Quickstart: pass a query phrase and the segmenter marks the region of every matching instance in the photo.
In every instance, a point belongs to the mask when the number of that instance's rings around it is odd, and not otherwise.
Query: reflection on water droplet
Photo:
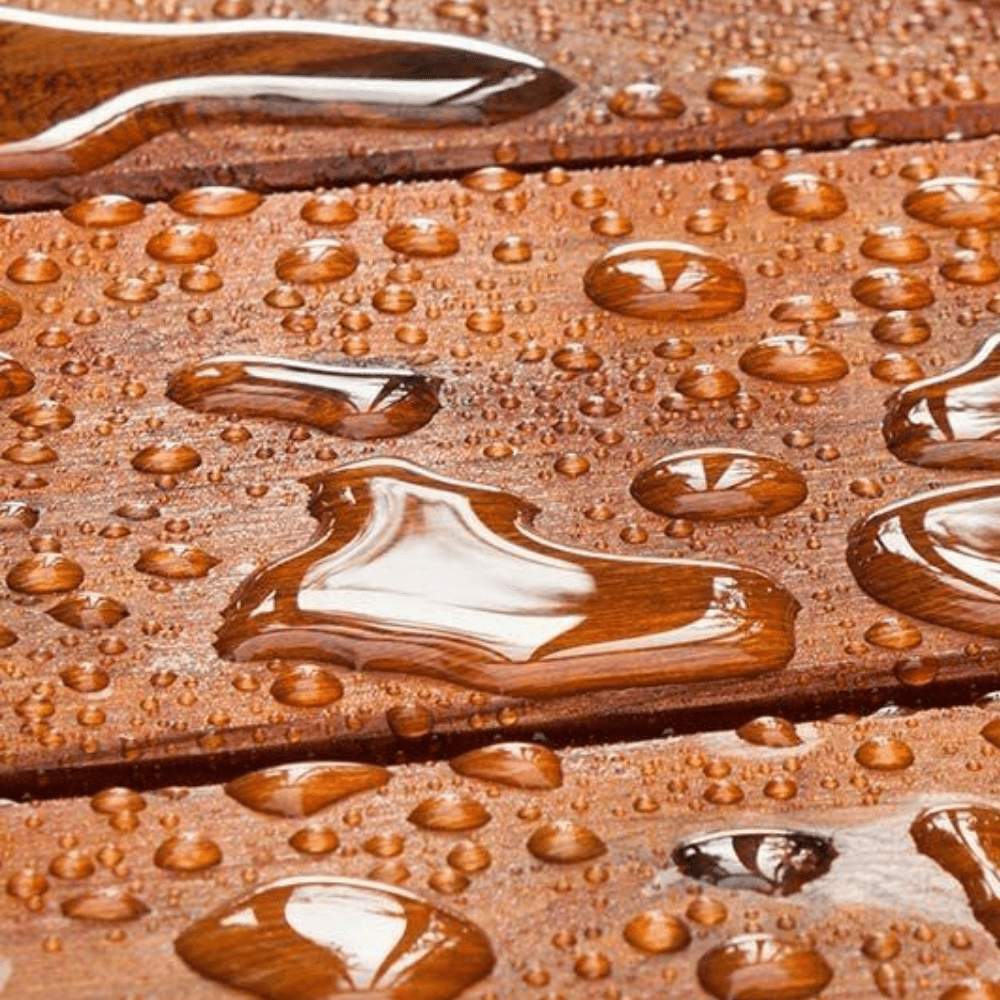
[[[129,614],[127,608],[114,598],[102,594],[90,592],[81,592],[60,602],[48,610],[47,614],[64,625],[83,630],[97,630],[113,628]]]
[[[852,294],[860,302],[873,308],[887,311],[923,309],[936,301],[933,292],[925,280],[918,275],[887,267],[871,271],[855,281],[851,287]]]
[[[6,581],[8,587],[18,592],[34,596],[67,592],[75,589],[83,582],[84,574],[82,567],[72,560],[56,552],[47,552],[34,555],[15,564],[7,574]]]
[[[252,772],[227,783],[224,787],[226,794],[248,808],[261,813],[292,818],[304,818],[312,815],[333,803],[352,795],[382,787],[390,780],[391,773],[384,768],[374,765],[346,762],[326,762],[320,761],[285,765]]]
[[[311,510],[322,529],[308,546],[249,577],[225,613],[216,646],[228,659],[312,659],[340,666],[425,674],[488,690],[542,696],[601,688],[750,675],[783,666],[793,651],[792,623],[798,606],[790,596],[757,571],[708,563],[617,558],[573,550],[544,541],[528,527],[536,510],[515,496],[491,488],[446,479],[399,460],[369,460],[313,477]],[[510,579],[520,580],[516,592],[510,590]]]
[[[222,861],[222,852],[215,842],[202,834],[195,832],[186,832],[167,838],[157,848],[154,854],[154,864],[161,869],[178,872],[198,872],[217,865]]]
[[[847,200],[842,190],[828,181],[809,173],[797,173],[788,175],[768,189],[767,202],[770,208],[779,214],[807,221],[822,221],[834,219],[847,211]]]
[[[67,899],[61,905],[61,910],[65,916],[75,919],[105,922],[123,922],[136,920],[150,912],[148,906],[132,894],[120,888],[110,888],[91,892]]]
[[[301,218],[311,225],[334,226],[343,226],[349,224],[357,219],[358,213],[353,203],[336,192],[326,192],[309,198],[302,206],[300,213]]]
[[[18,361],[6,354],[0,353],[0,400],[10,399],[27,393],[35,386],[35,380],[33,373]]]
[[[184,264],[193,264],[213,256],[217,251],[216,241],[210,234],[193,225],[180,224],[172,226],[151,236],[146,244],[146,253],[154,259],[165,263]]]
[[[985,340],[968,362],[909,385],[895,394],[889,401],[882,429],[888,447],[901,460],[923,466],[941,468],[1000,470],[1000,334],[995,334]]]
[[[867,234],[860,247],[860,252],[868,258],[890,264],[901,264],[916,263],[927,259],[930,255],[930,247],[926,240],[919,234],[894,225],[887,225],[873,229]]]
[[[154,546],[143,550],[135,564],[135,568],[141,572],[171,580],[190,580],[204,577],[220,561],[197,547],[180,543],[174,543]]]
[[[404,222],[395,224],[385,233],[384,242],[387,247],[395,252],[413,257],[433,258],[451,256],[458,252],[460,244],[458,236],[454,230],[435,220],[427,218],[414,218]]]
[[[522,789],[553,789],[562,785],[562,771],[559,757],[546,747],[528,743],[503,743],[475,749],[451,760],[449,765],[459,774]]]
[[[670,241],[650,241],[620,245],[606,252],[589,267],[584,277],[584,291],[595,303],[605,309],[634,317],[659,321],[712,319],[737,311],[744,305],[746,290],[744,279],[734,267],[725,261],[692,245]]]
[[[648,910],[630,919],[625,926],[623,933],[625,940],[636,949],[653,954],[671,953],[681,951],[690,944],[691,936],[687,926],[680,918],[660,910]]]
[[[782,940],[766,934],[753,934],[730,939],[706,952],[699,961],[696,969],[698,980],[704,989],[719,1000],[806,1000],[819,994],[828,984],[834,975],[830,966],[814,948],[804,943]]]
[[[630,488],[633,497],[646,508],[667,517],[697,520],[719,521],[758,516],[774,516],[792,509],[804,501],[807,494],[806,482],[796,470],[775,458],[735,449],[700,449],[667,456],[638,473]]]
[[[279,358],[248,356],[222,356],[207,359],[171,375],[166,395],[175,402],[196,411],[293,420],[330,433],[359,440],[392,437],[412,432],[425,425],[439,408],[439,380],[404,367],[354,364],[322,364]]]
[[[725,70],[711,81],[708,88],[708,98],[723,106],[743,110],[774,110],[788,103],[792,98],[792,91],[784,81],[763,69],[755,66],[739,66]]]
[[[802,741],[791,722],[783,718],[770,716],[760,716],[742,725],[735,731],[737,736],[744,741],[753,745],[775,748],[784,748],[801,745]]]
[[[352,274],[357,268],[359,261],[357,253],[351,246],[336,238],[325,238],[306,241],[281,253],[275,263],[275,273],[281,281],[293,284],[320,284],[340,280]]]
[[[8,278],[16,283],[30,285],[51,283],[57,281],[62,276],[62,269],[56,261],[40,250],[31,250],[20,256],[10,263],[6,272]]]
[[[672,853],[672,862],[689,878],[728,889],[750,890],[768,895],[786,896],[799,892],[804,885],[826,874],[838,853],[829,838],[793,830],[768,829],[764,830],[742,830],[713,834],[680,844]]]
[[[318,708],[325,707],[339,700],[343,695],[343,686],[333,671],[322,666],[306,663],[284,667],[271,686],[270,694],[278,703],[301,708]]]
[[[380,884],[334,877],[305,876],[281,880],[194,923],[175,940],[176,953],[195,971],[225,985],[270,1000],[327,1000],[338,995],[399,1000],[450,1000],[489,973],[495,961],[488,939],[474,924],[420,900],[416,895]]]
[[[847,375],[849,369],[846,359],[837,351],[828,345],[796,334],[777,334],[763,338],[745,350],[740,356],[739,363],[741,369],[752,376],[781,383],[807,385],[836,381]]]
[[[263,196],[255,192],[236,187],[218,186],[206,186],[185,191],[177,195],[170,203],[171,208],[176,212],[185,216],[203,218],[229,218],[247,215],[256,209],[263,200]]]
[[[424,829],[445,832],[461,832],[481,827],[490,821],[490,813],[476,800],[453,795],[443,795],[421,801],[410,813],[408,819],[411,823]]]
[[[202,461],[200,454],[194,449],[183,443],[163,442],[145,447],[135,454],[131,461],[132,467],[138,471],[153,475],[172,475],[187,472],[199,467]]]
[[[606,853],[607,848],[603,840],[588,828],[572,821],[560,820],[540,826],[532,833],[527,843],[529,852],[540,860],[551,863],[570,864],[592,860]]]
[[[1000,228],[1000,187],[973,177],[953,177],[937,177],[926,181],[906,195],[903,201],[903,208],[910,216],[924,222],[943,227],[965,229],[971,228],[992,229]]]
[[[1000,637],[1000,485],[1000,481],[989,480],[918,495],[885,508],[854,525],[849,536],[848,563],[859,584],[874,598],[902,613],[943,626]]]
[[[1000,943],[1000,895],[996,892],[1000,873],[1000,812],[987,806],[957,804],[923,811],[913,822],[910,832],[917,849],[958,880],[966,895],[976,920]]]
[[[773,307],[770,313],[770,317],[778,322],[801,323],[813,322],[820,323],[826,323],[840,316],[840,310],[827,300],[808,294],[799,294],[780,301]]]
[[[145,213],[144,205],[123,195],[110,193],[96,196],[76,203],[63,211],[63,215],[70,221],[82,227],[103,229],[126,225],[139,221]]]
[[[640,81],[628,85],[616,91],[608,100],[607,105],[609,110],[617,116],[631,120],[657,121],[678,118],[686,109],[685,102],[677,95],[665,89],[661,84],[645,81]]]

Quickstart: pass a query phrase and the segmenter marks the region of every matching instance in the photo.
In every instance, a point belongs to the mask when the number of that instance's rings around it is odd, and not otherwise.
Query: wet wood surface
[[[723,713],[812,715],[837,705],[948,697],[989,683],[996,655],[988,611],[974,633],[920,604],[921,582],[887,608],[866,595],[847,568],[848,533],[863,517],[924,490],[990,479],[988,470],[923,468],[890,453],[880,428],[885,402],[900,386],[964,363],[994,328],[999,301],[987,230],[947,228],[917,219],[939,176],[970,175],[973,194],[991,191],[993,141],[929,146],[577,173],[480,172],[461,181],[258,199],[212,190],[147,208],[118,200],[84,204],[69,212],[19,216],[8,223],[5,350],[11,375],[3,437],[5,625],[5,757],[8,794],[79,780],[78,767],[103,781],[126,765],[205,768],[298,754],[317,743],[348,755],[388,754],[428,740],[536,733],[565,740],[698,727]],[[477,493],[458,560],[419,549],[398,564],[359,550],[384,603],[351,605],[370,625],[324,648],[324,622],[282,647],[283,608],[327,550],[364,531],[380,504],[351,492],[353,507],[337,507],[338,492],[401,460],[420,468],[399,538],[450,536],[420,505]],[[310,426],[224,398],[213,413],[210,396],[230,375],[197,376],[221,355],[288,359],[286,364],[405,365],[441,409],[399,402],[400,437],[366,439],[364,429]],[[744,582],[746,646],[733,657],[713,658],[710,629],[703,659],[655,669],[657,641],[677,641],[663,603],[675,559],[766,574],[772,597]],[[661,322],[598,306],[623,288],[610,247],[659,239],[708,280]],[[541,637],[513,637],[507,625],[475,616],[519,576],[536,615],[550,615],[544,594],[579,577],[582,557],[603,582],[585,618],[595,624],[549,660]],[[656,462],[693,449],[708,449],[708,479],[742,469],[741,450],[766,463],[763,494],[746,509],[688,515],[658,494]],[[416,611],[393,578],[411,557],[446,590]],[[410,645],[373,646],[379,613],[392,620],[399,600]],[[623,641],[634,628],[639,652],[603,663],[587,644]],[[776,375],[760,358],[760,341],[782,336]],[[442,626],[460,646],[419,644]],[[109,229],[81,224],[107,215],[135,220]],[[801,219],[820,196],[835,217]],[[782,370],[780,358],[806,351],[806,367]],[[563,568],[540,577],[530,552]],[[790,603],[800,604],[789,661]],[[518,681],[502,663],[526,664]]]
[[[947,870],[948,855],[929,856],[920,832],[941,815],[995,812],[988,798],[1000,777],[995,710],[968,708],[861,720],[849,718],[796,726],[767,718],[741,730],[560,752],[495,747],[455,762],[396,767],[353,784],[337,766],[315,761],[310,777],[257,775],[241,782],[239,801],[217,786],[163,789],[141,795],[118,788],[87,798],[8,806],[1,813],[5,890],[0,899],[5,934],[0,959],[9,996],[51,997],[50,980],[71,981],[82,1000],[112,995],[222,997],[242,995],[190,969],[174,948],[198,963],[210,961],[190,936],[224,933],[205,919],[219,910],[234,934],[213,970],[263,981],[291,955],[300,960],[265,996],[301,996],[313,976],[339,966],[365,986],[365,968],[397,945],[377,985],[402,988],[414,939],[360,911],[367,938],[357,942],[335,892],[408,892],[485,933],[496,959],[463,996],[643,996],[663,989],[682,996],[724,996],[750,980],[800,992],[784,995],[876,998],[887,995],[990,997],[1000,971],[993,934],[972,912],[977,867],[995,863],[996,842],[983,847],[970,827],[965,847],[976,856],[961,880]],[[250,915],[246,900],[266,898],[274,882],[299,879],[310,899]],[[433,990],[434,971],[417,965],[409,986]],[[726,950],[744,958],[726,964]]]
[[[536,3],[524,7],[476,2],[376,1],[369,5],[291,0],[268,5],[247,0],[197,0],[133,5],[111,0],[96,6],[91,0],[49,1],[42,12],[156,23],[242,21],[247,18],[293,17],[446,33],[507,46],[541,60],[576,86],[571,94],[534,114],[496,125],[431,129],[182,123],[179,133],[159,136],[110,165],[85,175],[5,179],[0,196],[9,208],[64,204],[99,191],[118,190],[147,200],[169,197],[188,186],[229,182],[264,190],[453,174],[495,162],[535,168],[556,162],[568,165],[663,157],[702,158],[723,151],[751,151],[769,146],[828,146],[875,138],[892,141],[975,138],[998,130],[1000,78],[996,55],[997,8],[993,4],[904,2],[885,6],[862,4],[743,4],[718,0],[665,7],[656,2],[609,5],[584,2]],[[15,101],[6,108],[5,135],[20,136],[26,125]],[[87,90],[71,86],[72,65],[59,76],[74,96]],[[36,118],[48,98],[43,91],[30,113]],[[36,47],[43,71],[49,47]]]

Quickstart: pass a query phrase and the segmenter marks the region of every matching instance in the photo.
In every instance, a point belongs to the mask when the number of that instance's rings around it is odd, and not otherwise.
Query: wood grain
[[[669,7],[653,2],[596,6],[582,1],[520,8],[497,4],[375,0],[368,8],[333,0],[318,4],[287,0],[269,6],[236,0],[151,3],[137,9],[119,0],[94,5],[90,0],[51,0],[41,8],[48,12],[155,21],[214,19],[250,16],[305,17],[425,30],[445,30],[511,46],[545,61],[577,85],[573,94],[534,116],[507,125],[423,131],[203,124],[157,138],[111,165],[80,178],[57,177],[5,182],[1,196],[7,209],[63,204],[100,191],[118,190],[147,200],[169,197],[188,186],[229,182],[265,191],[456,173],[496,162],[531,168],[656,157],[696,158],[775,146],[827,147],[859,140],[907,141],[992,135],[1000,120],[995,5],[897,2],[887,11],[863,5],[742,4],[715,0]],[[780,107],[731,107],[735,97],[724,74],[747,65],[771,73],[792,98]],[[680,115],[656,119],[663,107],[675,111],[683,105]],[[646,83],[662,89],[651,99]]]
[[[864,596],[844,563],[848,529],[863,516],[924,489],[985,478],[983,473],[926,469],[901,463],[887,451],[879,428],[884,402],[899,382],[963,362],[996,323],[997,281],[970,285],[941,276],[960,239],[989,243],[989,234],[936,227],[905,214],[902,201],[927,176],[975,174],[992,184],[995,142],[942,145],[576,173],[474,175],[470,180],[343,191],[356,220],[343,227],[318,226],[311,194],[272,195],[247,215],[194,218],[155,204],[137,221],[110,230],[88,229],[52,213],[20,216],[6,225],[7,291],[24,316],[1,336],[3,349],[36,379],[33,391],[5,401],[3,491],[36,511],[3,535],[3,574],[55,573],[58,595],[6,589],[1,622],[17,641],[2,651],[7,794],[116,779],[149,782],[286,757],[321,748],[347,756],[389,755],[432,740],[540,732],[561,740],[698,727],[718,718],[780,712],[803,718],[837,704],[875,707],[887,698],[935,700],[989,685],[998,650],[993,640],[903,619],[908,646],[878,638],[901,616]],[[503,491],[539,508],[532,529],[546,543],[615,557],[714,560],[764,572],[799,601],[795,655],[786,668],[758,677],[517,699],[430,678],[280,662],[227,663],[212,646],[222,613],[250,575],[306,546],[317,528],[302,479],[374,457],[411,461],[433,474]],[[441,409],[420,430],[386,441],[354,441],[261,416],[235,420],[184,408],[166,397],[169,380],[188,365],[229,352],[324,361],[394,361],[441,382]],[[652,322],[600,309],[584,292],[583,275],[611,245],[653,239],[680,240],[728,262],[747,284],[745,306],[716,318]],[[640,471],[673,452],[723,446],[774,457],[804,478],[809,497],[796,508],[760,521],[678,522],[643,508],[628,491]],[[873,339],[882,313],[851,294],[862,276],[885,265],[860,252],[871,228],[890,223],[927,247],[927,259],[899,267],[935,300],[914,313],[928,324],[929,340],[902,348]],[[849,369],[845,378],[818,386],[768,381],[740,369],[739,357],[765,334],[800,330],[841,357]],[[274,268],[308,239],[334,239],[357,255],[356,271],[324,284],[281,284]],[[836,218],[813,222],[777,213],[767,197],[788,175],[805,173],[838,188],[847,209]],[[118,602],[109,628],[86,630],[48,613],[75,588]],[[406,258],[383,240],[413,217],[433,219],[450,256]],[[235,195],[190,194],[178,207],[225,203]],[[158,575],[149,568],[176,557],[182,568]],[[624,591],[608,614],[629,616]]]
[[[477,777],[463,776],[444,763],[391,768],[384,788],[358,792],[306,817],[263,815],[228,797],[220,787],[168,788],[141,795],[120,790],[85,798],[8,806],[0,812],[6,892],[0,896],[4,940],[0,954],[8,996],[52,997],[52,979],[70,983],[81,1000],[112,996],[220,998],[238,994],[189,970],[174,953],[173,941],[196,921],[285,877],[373,879],[387,891],[398,887],[480,928],[496,953],[495,969],[462,995],[474,998],[536,995],[641,997],[665,989],[687,996],[707,996],[697,974],[712,950],[745,934],[809,944],[833,972],[824,998],[877,998],[891,991],[936,997],[965,979],[994,981],[1000,973],[994,938],[975,918],[959,882],[918,849],[910,830],[920,816],[943,805],[996,809],[989,792],[1000,779],[998,750],[980,731],[998,728],[993,709],[964,708],[862,720],[850,717],[794,727],[764,721],[751,730],[571,750],[560,753],[561,786],[531,789],[498,782],[510,772],[480,760]],[[836,853],[828,869],[788,896],[686,878],[672,858],[679,845],[704,837],[747,834],[760,829],[830,838]],[[265,940],[244,958],[246,968],[265,967],[273,956]],[[305,981],[316,967],[286,968],[292,984]],[[647,923],[658,916],[670,922],[658,938]],[[187,871],[163,867],[182,855],[185,844]],[[560,864],[548,853],[558,841],[568,852]],[[431,817],[452,822],[452,831],[430,828]],[[748,879],[754,871],[753,855],[743,855]]]

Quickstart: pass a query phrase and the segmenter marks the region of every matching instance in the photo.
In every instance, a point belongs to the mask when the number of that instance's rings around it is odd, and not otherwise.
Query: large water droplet
[[[387,769],[374,765],[346,762],[307,762],[286,765],[255,771],[227,783],[224,787],[225,793],[248,808],[266,814],[294,818],[307,817],[346,797],[384,786],[392,775]]]
[[[605,853],[607,849],[603,840],[587,827],[568,820],[560,820],[540,826],[531,835],[527,843],[528,851],[538,859],[546,862],[562,864],[571,864],[595,859]]]
[[[784,81],[760,67],[750,66],[740,66],[727,69],[711,81],[708,88],[708,97],[722,106],[743,110],[774,110],[788,103],[792,98],[792,91]]]
[[[807,221],[824,221],[833,219],[843,214],[847,209],[847,200],[842,190],[830,182],[809,173],[796,173],[788,175],[769,189],[767,195],[767,202],[770,208],[779,214]]]
[[[704,989],[719,1000],[806,1000],[819,994],[833,978],[833,971],[823,957],[812,947],[804,943],[782,940],[766,934],[754,934],[734,938],[707,951],[699,961],[696,970],[699,981]]]
[[[83,582],[85,572],[77,563],[59,553],[47,552],[34,555],[15,564],[8,573],[6,579],[7,586],[12,590],[34,596],[67,592],[73,590]]]
[[[196,411],[291,420],[316,427],[328,433],[361,440],[390,437],[412,432],[427,423],[439,407],[439,380],[404,367],[354,364],[323,364],[278,358],[247,356],[223,356],[207,359],[172,374],[166,394],[175,402]]]
[[[924,493],[882,509],[855,525],[850,532],[847,557],[849,565],[859,584],[874,598],[903,613],[947,627],[1000,637],[1000,481],[992,480]]]
[[[677,118],[686,110],[685,102],[677,95],[666,89],[660,84],[647,81],[640,81],[628,85],[616,91],[608,100],[607,104],[610,111],[620,117],[631,120],[654,121]]]
[[[559,758],[552,750],[536,744],[520,743],[503,743],[475,749],[451,760],[449,765],[459,774],[522,789],[552,789],[562,786],[562,771]]]
[[[805,481],[797,471],[777,459],[743,450],[709,448],[676,453],[665,457],[638,473],[630,488],[634,498],[647,509],[668,517],[698,520],[720,521],[757,516],[774,516],[792,509],[803,501],[808,493]]]
[[[156,233],[146,242],[146,251],[149,256],[161,262],[180,264],[193,264],[213,256],[217,250],[217,243],[210,234],[193,225],[179,224]]]
[[[369,460],[306,479],[313,491],[310,511],[320,522],[320,532],[307,547],[257,572],[246,581],[224,615],[216,647],[227,659],[313,659],[348,667],[422,674],[492,691],[545,697],[590,689],[746,676],[783,667],[794,650],[792,623],[798,606],[792,597],[758,571],[716,564],[619,558],[578,551],[544,541],[529,529],[535,508],[497,489],[446,479],[399,460]]]
[[[488,939],[475,924],[438,908],[405,891],[376,883],[333,877],[305,876],[281,880],[194,923],[175,940],[176,953],[194,970],[225,985],[270,1000],[326,1000],[338,996],[391,1000],[449,1000],[488,974],[495,961]]]
[[[358,254],[351,246],[336,238],[312,239],[281,253],[275,262],[275,272],[280,280],[294,284],[320,284],[343,279],[355,271],[359,262]]]
[[[932,859],[959,882],[966,894],[974,916],[1000,945],[1000,896],[997,888],[1000,883],[1000,810],[972,804],[958,804],[926,810],[911,825],[910,832],[918,850]]]
[[[127,608],[114,598],[99,593],[83,592],[63,600],[48,610],[48,615],[67,626],[83,630],[99,630],[112,628],[129,615]]]
[[[64,915],[74,919],[104,922],[124,922],[136,920],[149,913],[149,907],[139,899],[124,889],[114,887],[74,896],[64,901],[60,906]]]
[[[441,795],[421,801],[410,813],[408,819],[411,823],[424,829],[445,832],[462,832],[478,828],[488,823],[491,817],[489,812],[476,800],[455,795]]]
[[[1000,187],[973,177],[951,177],[933,178],[924,182],[906,195],[903,201],[903,209],[914,218],[937,226],[964,229],[972,228],[985,229],[1000,228]]]
[[[32,372],[15,359],[6,354],[0,353],[0,400],[10,399],[28,393],[35,386],[35,378]]]
[[[189,580],[204,577],[219,561],[196,546],[179,543],[168,543],[147,548],[142,551],[134,566],[140,572],[172,580]]]
[[[873,308],[888,311],[922,309],[932,304],[935,299],[933,291],[924,279],[918,275],[887,267],[871,271],[854,282],[851,288],[852,293],[857,300]]]
[[[650,910],[639,914],[628,921],[624,928],[623,935],[626,941],[635,948],[652,954],[671,953],[683,950],[690,944],[691,936],[688,927],[680,918],[660,910]]]
[[[606,252],[589,267],[584,277],[584,291],[595,303],[603,308],[629,316],[659,321],[712,319],[738,311],[743,306],[746,295],[745,281],[738,271],[727,262],[692,245],[671,241],[650,241],[620,245]]]
[[[823,836],[791,830],[766,829],[762,830],[741,830],[710,835],[680,844],[672,853],[672,861],[685,875],[696,880],[728,889],[750,890],[768,895],[790,895],[801,890],[802,886],[826,874],[837,854],[831,840]]]
[[[63,211],[63,215],[70,221],[79,226],[91,228],[109,228],[131,224],[138,221],[143,217],[145,210],[143,204],[126,196],[110,193],[93,197],[76,203]]]
[[[182,215],[198,218],[228,218],[246,215],[255,210],[263,200],[263,196],[256,192],[237,187],[217,186],[206,186],[185,191],[174,197],[170,203],[172,209]]]
[[[888,447],[902,461],[937,468],[1000,470],[1000,334],[995,334],[985,340],[970,360],[956,367],[908,385],[890,398],[882,429]]]
[[[449,227],[435,220],[426,218],[414,218],[404,222],[393,224],[384,236],[384,244],[395,252],[409,256],[431,258],[451,256],[458,252],[460,245],[457,233]]]
[[[20,322],[23,314],[23,309],[19,301],[6,291],[0,290],[0,332],[5,331],[14,327]]]

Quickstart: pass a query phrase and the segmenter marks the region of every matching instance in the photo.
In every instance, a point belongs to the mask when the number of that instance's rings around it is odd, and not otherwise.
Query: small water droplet
[[[449,765],[459,774],[522,789],[553,789],[562,785],[562,771],[559,757],[546,747],[528,743],[503,743],[475,749],[451,760]]]
[[[878,647],[898,651],[902,651],[912,649],[920,645],[922,638],[920,630],[911,623],[902,621],[893,617],[886,617],[876,622],[866,630],[865,637],[866,641]]]
[[[786,748],[801,745],[802,741],[791,722],[783,718],[771,716],[760,716],[742,725],[735,731],[737,736],[744,741],[753,745],[775,748]]]
[[[275,272],[280,281],[292,284],[320,284],[340,280],[354,273],[359,263],[358,255],[352,247],[337,238],[324,238],[306,241],[281,253],[275,262]]]
[[[251,772],[227,783],[224,787],[226,794],[248,808],[264,814],[293,818],[304,818],[314,814],[334,803],[352,795],[382,787],[389,781],[391,774],[384,768],[374,765],[346,762],[326,762],[320,761],[284,765]]]
[[[74,919],[104,922],[124,922],[136,920],[149,913],[149,907],[139,899],[124,889],[113,887],[74,896],[64,901],[61,905],[62,914]]]
[[[434,258],[451,256],[458,252],[460,245],[458,236],[454,230],[435,220],[427,218],[414,218],[405,222],[397,223],[391,226],[384,236],[384,244],[394,252],[413,257]]]
[[[674,953],[683,950],[690,944],[691,934],[683,920],[662,910],[648,910],[630,919],[625,926],[623,933],[625,940],[636,949],[652,954]]]
[[[685,102],[676,94],[664,88],[662,84],[648,81],[639,81],[627,85],[616,91],[607,101],[608,108],[613,114],[629,120],[650,121],[658,121],[678,118],[686,109]]]
[[[348,225],[359,217],[354,203],[336,192],[326,192],[311,197],[303,204],[300,213],[301,218],[311,225],[339,227]]]
[[[164,870],[188,873],[202,871],[220,864],[222,860],[222,853],[218,845],[212,840],[199,832],[186,832],[168,838],[159,845],[154,853],[153,861],[156,866]]]
[[[60,602],[48,610],[47,614],[64,625],[83,630],[99,630],[112,628],[129,615],[127,608],[114,598],[99,593],[89,592],[81,592]]]
[[[411,823],[424,829],[443,832],[461,832],[478,828],[489,822],[491,817],[489,812],[476,800],[455,795],[442,795],[421,801],[409,814],[408,819]]]
[[[200,455],[196,450],[185,444],[172,442],[162,442],[145,447],[135,454],[131,461],[132,467],[141,472],[153,475],[173,475],[191,471],[201,465],[202,460]]]
[[[781,383],[806,385],[819,384],[838,380],[847,375],[849,369],[846,360],[838,351],[826,344],[795,334],[778,334],[765,337],[745,350],[740,356],[739,363],[741,369],[752,376]]]
[[[793,95],[790,87],[784,81],[762,68],[753,66],[740,66],[727,69],[714,78],[709,84],[708,95],[711,100],[725,107],[741,110],[776,110],[791,101]]]
[[[804,173],[796,173],[788,175],[768,189],[767,202],[770,208],[781,215],[808,221],[824,221],[836,218],[847,210],[847,200],[842,190],[832,183],[812,174]]]
[[[0,400],[10,399],[28,393],[35,386],[35,378],[32,372],[19,362],[7,354],[0,353]]]
[[[17,257],[8,267],[6,272],[9,279],[15,283],[31,285],[52,283],[58,280],[62,274],[62,269],[56,261],[40,250],[31,250]]]
[[[856,280],[851,287],[851,291],[855,298],[863,304],[878,309],[888,311],[924,309],[935,301],[934,293],[924,279],[918,275],[888,267],[873,270]]]
[[[914,763],[913,751],[908,744],[897,738],[885,736],[878,736],[865,741],[859,745],[854,755],[857,762],[864,767],[874,770],[885,771],[903,770]]]
[[[110,193],[96,196],[76,203],[63,211],[63,215],[70,221],[82,227],[104,229],[131,224],[140,220],[145,215],[145,208],[141,203],[123,195]]]
[[[595,303],[605,309],[634,317],[659,321],[712,319],[738,311],[744,305],[747,286],[738,271],[727,262],[692,245],[670,241],[650,241],[620,245],[606,252],[589,267],[584,277],[584,291]]]
[[[221,219],[243,216],[252,212],[263,202],[263,196],[256,192],[237,187],[221,186],[205,186],[184,191],[173,198],[169,205],[176,212],[186,216],[198,218]]]
[[[12,296],[6,291],[0,290],[0,332],[8,330],[16,326],[21,320],[23,313],[22,305]]]
[[[169,227],[154,234],[146,243],[146,253],[154,259],[165,263],[178,264],[193,264],[204,260],[214,255],[218,250],[216,240],[208,233],[193,225],[180,224]]]
[[[284,667],[271,686],[270,694],[278,703],[301,708],[320,708],[333,704],[343,696],[342,684],[333,671],[319,665],[304,663]]]
[[[135,564],[135,569],[147,574],[171,580],[190,580],[204,577],[220,561],[197,547],[180,543],[171,543],[149,547],[142,551]]]
[[[588,828],[572,821],[560,820],[540,826],[532,833],[527,843],[527,847],[531,854],[540,860],[551,863],[570,864],[592,860],[606,853],[607,848],[603,840]]]

